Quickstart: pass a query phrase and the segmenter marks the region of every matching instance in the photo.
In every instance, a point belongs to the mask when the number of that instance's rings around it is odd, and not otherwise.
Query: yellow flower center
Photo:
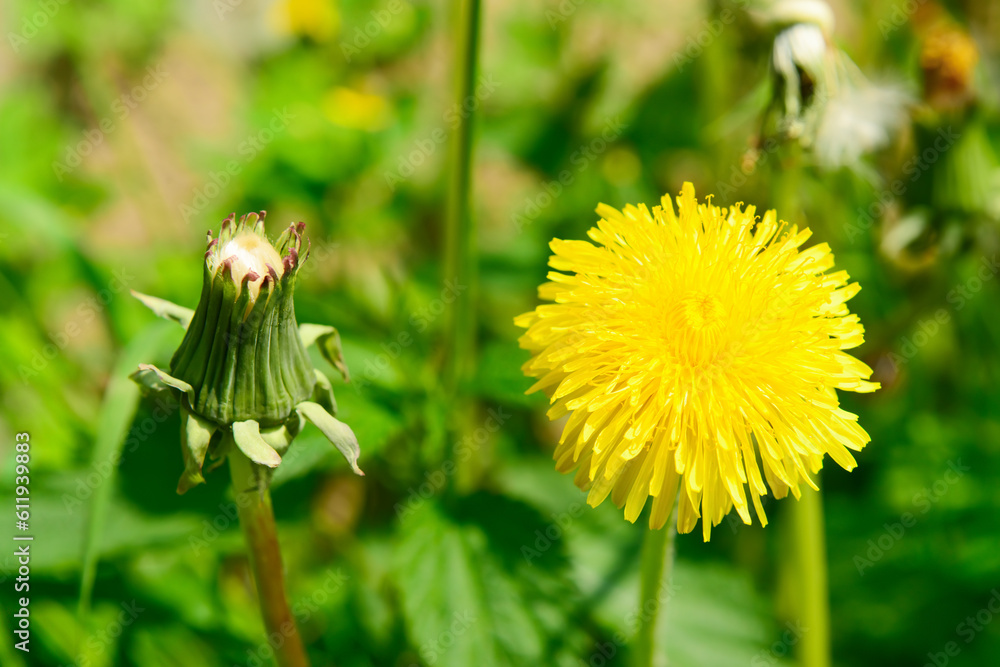
[[[700,375],[716,362],[727,345],[727,337],[723,335],[727,329],[728,312],[718,296],[699,290],[694,290],[687,293],[669,307],[665,324],[664,339],[672,357],[672,363]]]
[[[687,327],[694,331],[701,331],[705,329],[714,328],[720,324],[727,315],[719,298],[704,292],[696,291],[690,293],[681,299],[679,306],[684,322]]]

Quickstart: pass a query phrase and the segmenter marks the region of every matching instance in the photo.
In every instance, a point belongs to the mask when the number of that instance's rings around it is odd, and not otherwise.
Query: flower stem
[[[450,143],[445,236],[444,287],[452,292],[452,299],[446,299],[445,324],[441,352],[443,356],[442,387],[449,399],[451,419],[448,428],[446,456],[457,464],[456,473],[450,477],[449,489],[453,491],[471,487],[478,474],[479,457],[458,458],[455,451],[462,434],[468,430],[472,415],[472,404],[465,386],[474,371],[476,338],[477,247],[471,200],[475,106],[468,103],[475,98],[481,5],[480,0],[457,0],[454,4],[457,27],[456,51],[453,60],[456,64],[452,106],[464,112],[457,115]]]
[[[799,611],[802,626],[809,630],[802,635],[800,649],[800,661],[803,667],[827,667],[831,665],[826,551],[823,506],[821,493],[808,488],[803,490],[800,500],[792,503],[794,542],[800,584]]]
[[[475,245],[475,227],[472,220],[471,201],[471,169],[473,158],[473,131],[474,111],[458,115],[451,143],[446,213],[445,284],[461,292],[448,305],[445,333],[445,382],[449,391],[454,392],[471,371],[473,360],[475,329],[474,297],[476,260]],[[455,108],[468,109],[468,100],[473,99],[477,66],[480,14],[480,0],[458,0],[458,35],[456,60],[458,64],[454,94]]]
[[[260,488],[252,462],[231,442],[229,460],[234,492],[240,521],[246,541],[257,590],[262,615],[268,639],[275,653],[275,659],[279,667],[309,667],[309,662],[293,616],[288,604],[276,527],[269,490]]]
[[[639,611],[640,624],[638,629],[632,663],[634,667],[664,667],[667,663],[666,651],[658,647],[656,639],[665,637],[666,617],[662,612],[664,604],[669,598],[669,585],[672,574],[674,555],[674,540],[676,533],[676,506],[672,517],[662,529],[646,531],[641,556]]]
[[[799,500],[791,504],[793,536],[794,564],[796,579],[801,585],[797,603],[797,612],[803,627],[807,628],[799,646],[801,664],[805,667],[827,667],[831,664],[830,651],[829,610],[824,516],[821,491],[815,492],[805,487]],[[774,174],[774,202],[779,218],[805,226],[800,197],[803,183],[798,146],[789,147],[789,154],[784,163]]]

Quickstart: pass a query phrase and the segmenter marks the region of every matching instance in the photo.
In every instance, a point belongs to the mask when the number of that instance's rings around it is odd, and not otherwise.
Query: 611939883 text
[[[14,554],[18,564],[17,576],[14,581],[14,591],[23,595],[18,598],[14,619],[14,634],[19,641],[15,641],[15,648],[29,653],[30,630],[29,609],[30,600],[26,595],[29,591],[31,546],[32,536],[24,534],[29,530],[30,512],[30,479],[29,474],[30,452],[30,434],[23,432],[15,435],[15,527],[20,534],[14,533]]]

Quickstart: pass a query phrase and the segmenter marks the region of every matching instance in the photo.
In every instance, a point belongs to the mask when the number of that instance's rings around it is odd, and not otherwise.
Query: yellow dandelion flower
[[[849,471],[857,465],[850,450],[860,451],[870,439],[853,414],[840,409],[835,389],[874,392],[870,367],[844,352],[863,343],[863,327],[845,303],[861,289],[844,271],[829,272],[835,261],[826,243],[799,250],[812,232],[777,220],[774,210],[757,220],[754,206],[723,208],[697,202],[692,184],[685,182],[675,210],[669,197],[651,211],[644,205],[617,210],[602,204],[596,209],[603,219],[587,233],[593,242],[553,239],[548,281],[539,288],[540,298],[550,302],[516,318],[516,324],[527,329],[519,344],[534,355],[522,368],[528,376],[540,378],[527,392],[542,390],[551,398],[550,419],[569,416],[554,454],[559,472],[577,470],[575,481],[595,507],[610,495],[632,523],[652,495],[651,529],[663,527],[678,497],[678,530],[687,533],[702,519],[704,540],[734,505],[745,524],[750,524],[747,489],[762,525],[768,523],[760,501],[769,486],[776,497],[799,496],[801,481],[816,489],[810,474],[820,471],[825,453]]]

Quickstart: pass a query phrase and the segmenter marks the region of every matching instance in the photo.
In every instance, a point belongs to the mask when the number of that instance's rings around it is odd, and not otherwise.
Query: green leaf
[[[433,502],[426,502],[404,521],[400,542],[395,553],[395,581],[400,598],[407,632],[412,645],[417,648],[427,664],[444,667],[498,667],[553,664],[547,652],[549,638],[534,613],[532,585],[516,576],[524,569],[510,566],[494,548],[496,544],[482,525],[467,521],[457,521],[447,515]],[[567,619],[563,616],[558,623],[565,633]],[[516,541],[508,546],[518,549]]]
[[[796,626],[774,627],[771,607],[756,591],[750,575],[725,564],[677,562],[672,583],[673,595],[665,603],[667,636],[664,641],[671,665],[714,665],[765,664],[781,667],[790,664],[779,658],[784,654],[773,654],[770,649],[773,645],[781,646],[783,632]],[[638,606],[634,601],[633,616]],[[793,635],[796,642],[801,638]]]
[[[169,301],[160,298],[146,295],[131,289],[131,294],[151,310],[159,317],[179,323],[186,329],[194,315],[194,310],[180,306]]]
[[[261,437],[258,422],[251,420],[233,423],[233,437],[238,448],[253,462],[272,468],[277,467],[281,461],[280,455]]]
[[[507,466],[498,476],[498,486],[509,496],[524,498],[560,527],[567,557],[585,600],[589,617],[606,630],[601,634],[633,639],[642,610],[638,597],[638,556],[642,535],[621,518],[621,512],[609,502],[595,508],[586,507],[585,495],[573,484],[571,476],[552,477],[552,463],[541,459]],[[678,559],[664,605],[667,633],[663,642],[672,667],[703,665],[750,665],[755,663],[781,667],[788,663],[767,652],[787,628],[775,627],[772,608],[754,587],[751,577],[744,571],[718,563],[691,562]],[[534,567],[544,567],[563,556],[544,542],[530,545],[539,552],[532,560]],[[629,646],[618,646],[615,651],[625,651]],[[508,523],[525,523],[523,517]]]
[[[136,555],[124,566],[130,590],[142,597],[144,606],[149,601],[162,609],[169,610],[189,628],[204,630],[213,628],[219,621],[219,611],[217,597],[217,572],[212,568],[202,567],[200,562],[205,556],[184,544],[188,548],[172,550],[148,550]]]
[[[300,414],[320,429],[335,447],[344,455],[355,474],[364,475],[357,463],[360,453],[360,447],[356,437],[350,427],[332,416],[319,404],[307,401],[303,401],[295,408]]]
[[[218,428],[216,424],[202,418],[194,413],[182,408],[181,413],[181,440],[182,452],[185,463],[185,469],[178,483],[177,492],[183,494],[192,487],[205,482],[202,472],[204,462],[212,436]]]
[[[344,361],[339,332],[331,326],[304,323],[299,326],[299,334],[304,346],[308,346],[315,343],[322,357],[343,375],[345,382],[351,381],[349,371]]]
[[[136,628],[134,640],[126,647],[130,659],[128,664],[197,667],[213,667],[226,662],[209,642],[203,639],[194,631],[186,627],[175,624],[154,625],[150,623],[142,623]]]
[[[110,472],[94,490],[89,512],[84,547],[79,606],[81,614],[85,616],[89,608],[98,559],[98,545],[101,541],[104,524],[114,485],[114,479],[123,444],[138,405],[139,397],[138,387],[129,380],[128,372],[137,366],[142,359],[154,358],[173,333],[170,327],[158,324],[147,328],[126,345],[111,375],[98,417],[97,434],[93,450],[92,468],[99,469],[110,464]]]
[[[37,632],[37,640],[45,647],[44,651],[60,657],[59,664],[65,660],[72,664],[87,665],[91,667],[111,667],[119,639],[107,632],[123,608],[119,605],[100,602],[87,619],[82,620],[54,600],[42,599],[30,610],[35,624],[32,629]],[[31,648],[37,652],[38,647],[32,642]]]
[[[92,510],[88,502],[109,481],[104,477],[111,472],[111,467],[103,466],[70,472],[55,472],[32,480],[35,496],[32,500],[33,514],[46,518],[32,527],[36,543],[48,544],[49,548],[33,552],[31,564],[32,572],[62,580],[80,568],[80,556],[83,552],[89,526],[85,521],[88,509]],[[162,547],[188,549],[191,538],[201,538],[203,528],[201,515],[184,512],[152,515],[137,508],[134,502],[113,493],[102,513],[103,522],[98,541],[87,547],[93,551],[95,559],[130,557],[149,549]],[[0,576],[17,576],[17,561],[13,556],[7,558],[0,554]],[[172,484],[165,480],[158,487],[169,493]],[[234,531],[235,542],[239,542],[239,531]]]

